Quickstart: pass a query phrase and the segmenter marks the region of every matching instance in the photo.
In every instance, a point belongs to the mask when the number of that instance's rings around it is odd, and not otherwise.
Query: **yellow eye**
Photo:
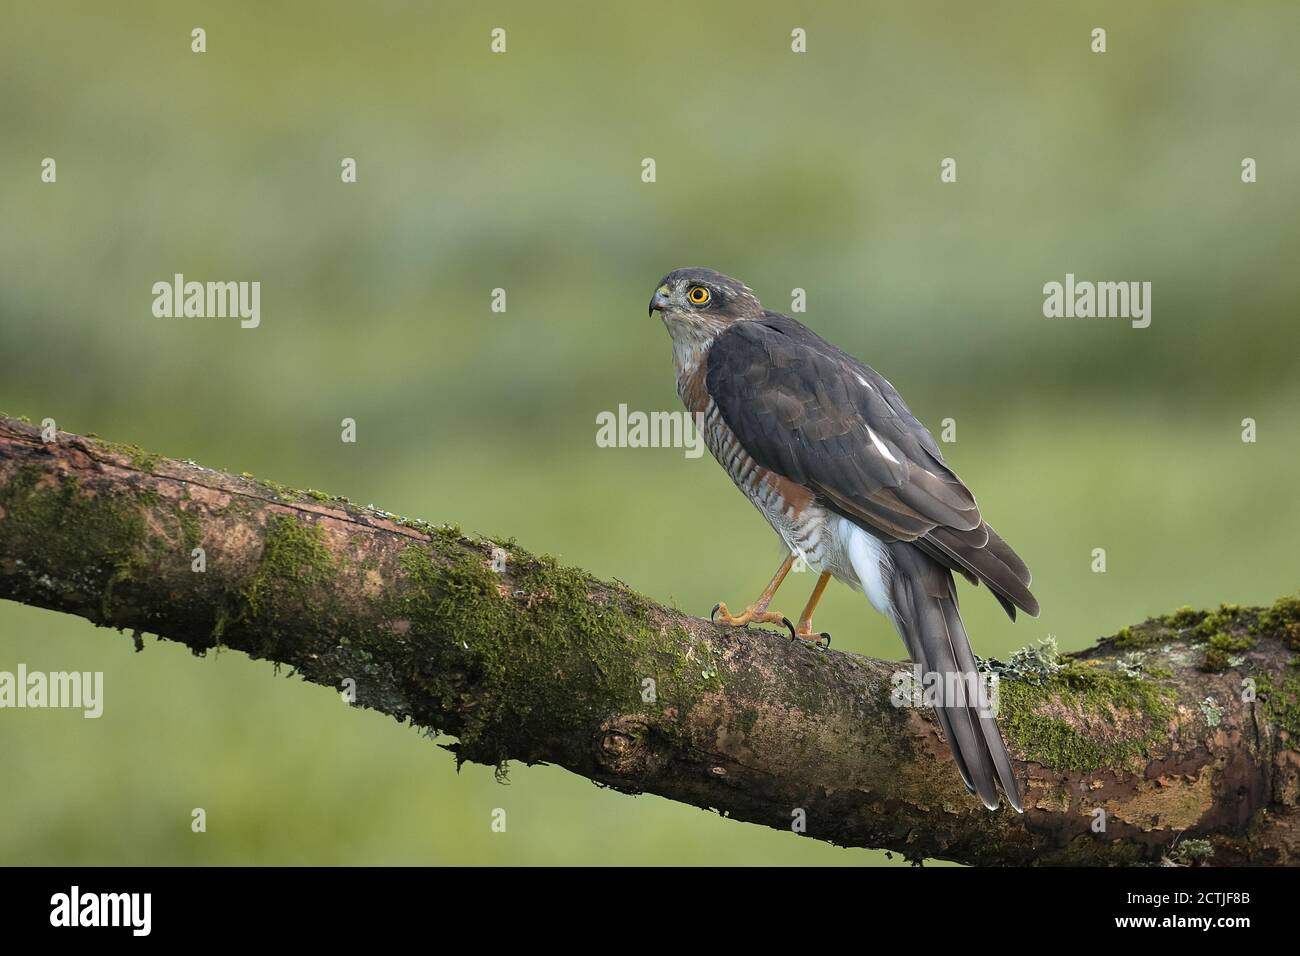
[[[711,294],[707,288],[700,286],[693,286],[688,292],[688,298],[690,302],[696,305],[704,305],[710,300]]]

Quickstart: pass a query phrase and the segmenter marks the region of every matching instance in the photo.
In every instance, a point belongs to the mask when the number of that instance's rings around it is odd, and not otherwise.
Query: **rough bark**
[[[455,738],[456,759],[501,765],[510,760],[553,763],[620,791],[651,793],[783,830],[804,819],[809,838],[975,864],[1296,863],[1300,676],[1292,663],[1300,634],[1300,602],[1285,598],[1269,609],[1186,610],[1130,628],[1075,656],[1034,649],[992,668],[999,674],[1001,718],[1024,790],[1026,813],[989,812],[965,792],[930,709],[891,702],[901,664],[792,644],[773,632],[719,628],[502,540],[482,539],[328,497],[150,455],[136,448],[63,433],[46,442],[34,426],[0,417],[0,598],[79,615],[101,625],[184,643],[199,654],[219,645],[291,667],[308,681],[345,690],[355,686],[355,703]],[[206,570],[194,571],[195,548],[202,548]]]

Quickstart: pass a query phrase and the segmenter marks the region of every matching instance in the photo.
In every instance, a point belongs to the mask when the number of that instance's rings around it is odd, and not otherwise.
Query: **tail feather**
[[[977,722],[998,780],[1011,806],[1019,812],[1023,812],[1022,800],[1007,750],[995,717],[989,710],[977,703],[969,711]],[[978,674],[978,668],[958,610],[954,584],[949,576],[949,587],[952,594],[951,600],[942,602],[958,666],[963,673]]]
[[[965,784],[991,810],[999,806],[998,784],[1012,807],[1022,812],[1022,801],[1011,763],[994,716],[983,707],[979,696],[972,699],[967,689],[977,687],[978,672],[971,647],[959,614],[954,582],[948,569],[912,545],[900,542],[888,546],[893,570],[889,586],[894,620],[912,659],[924,673],[938,676],[943,694],[937,715]],[[948,675],[956,675],[961,679],[949,680]]]

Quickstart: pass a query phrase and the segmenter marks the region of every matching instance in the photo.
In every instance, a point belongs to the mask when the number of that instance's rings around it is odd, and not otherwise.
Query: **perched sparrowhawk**
[[[1014,621],[1016,608],[1038,615],[1027,566],[983,519],[972,494],[945,462],[937,444],[889,382],[791,317],[765,310],[751,289],[734,279],[706,269],[686,267],[664,276],[649,303],[650,314],[658,310],[671,336],[680,397],[690,412],[702,415],[708,449],[781,537],[788,554],[760,597],[738,616],[719,603],[713,615],[728,624],[779,623],[805,642],[830,637],[811,630],[814,610],[831,576],[863,591],[873,606],[893,621],[914,663],[940,690],[937,714],[967,788],[992,810],[999,805],[998,785],[1014,808],[1022,810],[1019,787],[988,700],[977,695],[977,665],[960,617],[952,571],[988,587]],[[798,557],[820,575],[796,627],[767,605]]]

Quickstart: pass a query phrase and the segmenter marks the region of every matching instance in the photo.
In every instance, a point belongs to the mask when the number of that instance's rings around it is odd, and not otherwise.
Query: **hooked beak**
[[[655,310],[661,311],[669,307],[670,303],[667,286],[661,286],[654,294],[649,304],[648,315],[652,315]]]

